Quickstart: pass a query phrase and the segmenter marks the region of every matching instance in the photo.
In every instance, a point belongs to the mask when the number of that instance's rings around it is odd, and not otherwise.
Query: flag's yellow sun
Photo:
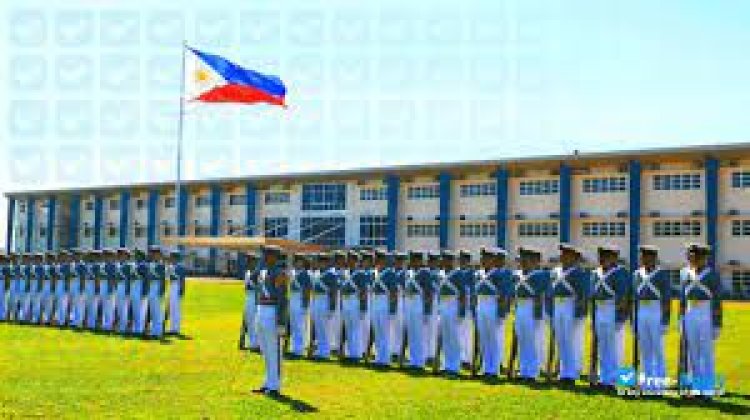
[[[205,82],[209,80],[210,76],[210,75],[206,70],[202,69],[198,69],[195,73],[195,77],[196,81],[201,82]]]

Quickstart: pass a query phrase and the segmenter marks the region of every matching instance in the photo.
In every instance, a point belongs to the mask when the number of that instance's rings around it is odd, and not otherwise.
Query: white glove
[[[283,326],[277,326],[277,333],[279,337],[285,337],[286,335],[286,328]]]
[[[718,327],[714,327],[713,330],[713,340],[717,340],[719,338],[721,329]]]

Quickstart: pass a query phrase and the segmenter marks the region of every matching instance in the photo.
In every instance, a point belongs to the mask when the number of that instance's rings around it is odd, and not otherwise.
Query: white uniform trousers
[[[52,311],[53,309],[53,302],[54,298],[53,291],[53,285],[52,280],[44,280],[42,285],[42,289],[40,295],[40,308],[41,306],[40,322],[51,322],[53,317]]]
[[[574,314],[575,305],[574,298],[570,297],[564,297],[560,298],[555,298],[553,318],[553,328],[555,332],[555,337],[560,363],[560,379],[579,379],[580,373],[578,364],[580,363],[578,359],[576,347],[581,346],[582,343],[577,340],[578,335],[576,331],[576,320]]]
[[[161,337],[163,334],[164,315],[161,296],[159,292],[160,286],[159,280],[151,282],[149,289],[148,302],[148,312],[150,316],[149,336],[153,337]]]
[[[340,292],[337,292],[337,303],[335,311],[331,315],[329,323],[330,335],[329,337],[331,348],[337,350],[339,347],[339,343],[342,338],[340,337],[342,324],[342,301],[341,297]]]
[[[616,308],[614,300],[596,301],[596,322],[595,329],[597,334],[597,338],[599,362],[599,382],[606,385],[615,385],[618,375],[618,371],[621,365],[623,349],[623,325],[616,324]]]
[[[0,278],[0,321],[6,320],[6,316],[8,309],[8,297],[5,285],[5,280]]]
[[[315,357],[326,359],[330,357],[331,351],[331,341],[333,325],[332,324],[333,312],[329,310],[329,296],[325,294],[315,294],[312,299],[311,306],[312,328],[314,328],[315,342],[309,345],[316,345]]]
[[[27,322],[30,318],[30,310],[31,306],[30,301],[30,295],[27,291],[28,280],[22,278],[19,283],[18,304],[18,319],[23,322]]]
[[[170,284],[169,291],[169,325],[168,330],[170,334],[179,334],[181,330],[181,309],[182,297],[180,294],[180,289],[179,284],[172,283],[174,284]]]
[[[713,395],[715,388],[715,369],[713,327],[710,300],[702,301],[688,301],[684,321],[687,345],[688,364],[692,380],[692,391],[706,395]]]
[[[258,306],[256,303],[256,296],[254,291],[246,292],[245,311],[244,318],[245,316],[245,332],[246,338],[249,348],[253,349],[258,348],[259,345],[256,327],[256,321]]]
[[[497,297],[493,296],[479,296],[477,308],[477,321],[479,336],[479,346],[482,357],[483,373],[490,375],[497,375],[504,355],[505,327],[505,319],[498,317],[497,308]]]
[[[143,290],[143,280],[139,279],[131,282],[130,289],[130,303],[132,319],[132,332],[136,334],[142,334],[145,330],[145,319],[147,307],[142,296]]]
[[[425,364],[425,331],[426,317],[424,312],[423,299],[421,295],[412,295],[406,297],[406,314],[406,318],[407,340],[409,351],[409,366],[417,368],[422,368]]]
[[[539,374],[541,362],[539,349],[540,345],[539,341],[542,336],[539,331],[543,325],[543,321],[534,319],[534,304],[533,299],[527,298],[523,298],[518,300],[516,309],[515,328],[518,346],[519,364],[520,377],[535,379]]]
[[[439,297],[436,293],[433,298],[432,309],[433,307],[432,314],[426,316],[424,337],[425,339],[425,358],[434,358],[437,351],[437,345],[438,329],[440,324],[439,303]]]
[[[664,347],[664,327],[662,324],[662,313],[661,302],[658,300],[642,300],[638,302],[638,343],[640,351],[640,356],[641,372],[644,378],[643,388],[647,390],[656,390],[660,389],[664,386],[666,379],[666,365]]]
[[[405,328],[404,315],[405,300],[403,295],[399,294],[396,310],[396,313],[390,316],[391,322],[391,354],[395,356],[400,355],[400,350],[402,345],[403,333]]]
[[[100,285],[100,303],[102,307],[102,329],[106,331],[111,331],[114,325],[115,311],[115,300],[114,291],[109,291],[109,283],[106,281]]]
[[[363,354],[362,347],[362,333],[363,315],[360,310],[359,299],[358,295],[344,295],[342,299],[342,316],[346,332],[346,337],[342,337],[345,341],[345,355],[349,358],[361,358]]]
[[[278,332],[276,307],[269,305],[258,305],[257,309],[256,326],[258,333],[260,347],[265,363],[265,381],[263,386],[269,390],[280,391],[280,372],[281,365],[280,354],[281,350]]]
[[[10,286],[8,291],[8,295],[6,313],[7,319],[11,319],[15,317],[14,311],[16,303],[16,291],[18,286],[17,279],[11,279]]]
[[[66,282],[63,280],[57,280],[55,283],[55,289],[54,293],[56,302],[55,308],[57,312],[53,315],[58,325],[62,325],[67,323],[66,315],[67,313],[67,294],[65,291]]]
[[[85,305],[84,297],[80,289],[80,281],[74,278],[70,285],[69,296],[69,302],[71,313],[71,325],[80,328],[83,326],[83,317]]]
[[[467,312],[464,318],[461,319],[459,327],[460,331],[460,340],[462,344],[461,349],[461,361],[465,363],[471,363],[473,352],[472,338],[473,334],[473,316],[470,310],[467,307]]]
[[[303,293],[298,291],[290,293],[289,304],[290,327],[291,353],[297,356],[303,356],[306,345],[308,333],[308,309],[303,307]]]
[[[390,364],[392,330],[391,326],[392,322],[391,316],[389,312],[389,298],[387,294],[374,294],[371,299],[370,313],[373,332],[373,336],[375,351],[375,364],[384,365]]]
[[[439,304],[440,324],[439,324],[442,347],[443,359],[443,367],[445,371],[453,373],[459,373],[461,366],[461,348],[462,346],[460,334],[460,321],[458,315],[458,300],[456,296],[441,296]]]
[[[86,328],[91,329],[95,329],[97,325],[98,317],[99,300],[96,291],[95,282],[92,280],[86,280],[85,285],[85,297],[86,305],[85,310]]]
[[[116,293],[116,310],[118,313],[118,329],[120,333],[125,334],[128,330],[128,324],[130,320],[130,303],[128,294],[126,293],[127,285],[124,281],[117,282]]]
[[[30,309],[30,322],[35,323],[39,323],[41,318],[41,290],[37,286],[38,282],[32,281],[31,291],[29,295]]]

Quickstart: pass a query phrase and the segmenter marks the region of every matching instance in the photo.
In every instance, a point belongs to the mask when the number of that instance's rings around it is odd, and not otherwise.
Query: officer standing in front
[[[247,262],[247,267],[244,279],[245,297],[245,305],[243,317],[243,330],[241,335],[240,350],[249,349],[256,352],[259,348],[256,327],[257,297],[257,282],[260,269],[258,258],[256,254],[253,252],[246,254]]]
[[[680,323],[681,333],[685,334],[689,371],[692,382],[692,391],[702,398],[709,399],[715,394],[716,379],[715,364],[715,342],[719,337],[722,326],[723,317],[722,298],[722,289],[719,275],[712,266],[709,260],[711,256],[711,247],[703,244],[690,244],[687,248],[687,267],[681,271],[681,308],[682,318]]]
[[[281,263],[281,248],[274,246],[264,246],[262,250],[263,256],[263,267],[258,274],[258,303],[257,326],[260,345],[265,364],[265,383],[259,388],[254,390],[255,393],[263,393],[272,397],[280,397],[281,381],[281,347],[280,338],[286,333],[287,317],[287,292],[289,280],[287,272]]]

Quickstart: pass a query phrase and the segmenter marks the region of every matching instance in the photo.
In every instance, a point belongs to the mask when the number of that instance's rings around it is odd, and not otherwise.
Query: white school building
[[[469,249],[476,255],[481,247],[501,246],[514,252],[519,245],[533,245],[544,250],[546,261],[554,262],[558,242],[577,243],[593,260],[598,244],[618,244],[627,263],[634,264],[639,244],[659,245],[662,266],[676,271],[684,262],[684,243],[699,241],[712,245],[716,252],[713,262],[721,273],[725,289],[731,297],[750,297],[750,144],[644,150],[403,166],[185,181],[177,203],[174,182],[152,183],[39,191],[8,192],[7,251],[35,252],[68,248],[141,248],[159,244],[162,237],[177,235],[219,236],[228,235],[258,235],[281,237],[339,247],[364,245],[394,250]],[[187,250],[186,266],[195,273],[235,275],[242,264],[234,254],[218,250]]]

